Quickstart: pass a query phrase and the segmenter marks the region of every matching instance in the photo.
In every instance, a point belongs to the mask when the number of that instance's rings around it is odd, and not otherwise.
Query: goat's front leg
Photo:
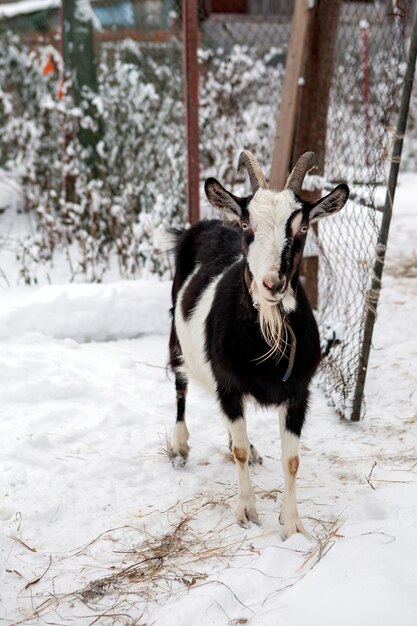
[[[260,523],[256,509],[256,501],[254,492],[251,484],[249,472],[250,444],[247,434],[246,425],[243,414],[243,408],[242,399],[232,395],[219,392],[219,397],[222,408],[228,422],[228,427],[231,438],[231,450],[234,457],[238,473],[239,482],[238,503],[236,511],[237,522],[244,527],[248,527],[249,522]]]
[[[283,526],[283,531],[284,539],[297,532],[306,534],[303,524],[299,516],[296,500],[296,479],[299,466],[299,439],[304,419],[306,403],[295,403],[291,401],[279,406],[279,416],[282,453],[281,458],[284,475],[284,490],[283,499],[280,517],[280,521]]]

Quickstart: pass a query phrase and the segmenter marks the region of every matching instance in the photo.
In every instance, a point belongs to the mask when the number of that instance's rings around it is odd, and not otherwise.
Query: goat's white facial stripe
[[[248,255],[248,263],[256,283],[261,287],[265,275],[272,271],[278,272],[281,264],[281,256],[287,241],[286,234],[286,226],[289,219],[294,212],[301,209],[301,204],[297,202],[292,191],[286,190],[279,192],[274,192],[269,190],[259,189],[254,196],[249,205],[250,218],[255,237],[249,248]],[[297,229],[301,223],[302,217],[301,213],[295,218],[294,222],[299,221]]]

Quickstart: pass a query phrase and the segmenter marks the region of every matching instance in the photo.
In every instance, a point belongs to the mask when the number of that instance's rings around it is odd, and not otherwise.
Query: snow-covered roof
[[[93,9],[87,0],[78,0],[78,17],[81,19],[92,19],[94,26],[97,30],[101,30],[102,26],[111,26],[115,25],[130,26],[134,25],[133,3],[128,0],[122,0],[106,6],[94,6]],[[13,2],[0,3],[0,19],[14,18],[20,15],[26,15],[45,10],[59,8],[61,5],[61,0],[21,0]]]
[[[16,16],[34,13],[34,12],[57,8],[61,6],[61,0],[20,0],[22,1],[4,4],[0,4],[0,18],[12,18]]]

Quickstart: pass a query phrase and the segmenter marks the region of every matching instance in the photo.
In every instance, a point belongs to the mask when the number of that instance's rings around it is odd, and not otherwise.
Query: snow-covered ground
[[[251,468],[262,526],[244,530],[234,523],[233,512],[236,496],[236,471],[228,455],[223,423],[213,399],[192,384],[187,402],[192,451],[187,468],[173,469],[164,451],[174,423],[174,388],[166,370],[170,284],[148,281],[93,285],[58,285],[35,288],[2,286],[0,293],[0,622],[6,624],[149,624],[164,625],[342,626],[414,626],[417,622],[417,369],[417,210],[417,175],[403,174],[400,179],[382,296],[367,384],[367,414],[364,423],[352,424],[338,419],[319,390],[315,389],[302,444],[298,491],[299,508],[313,540],[296,535],[283,543],[277,514],[283,484],[277,417],[271,412],[249,409],[249,435],[264,456],[264,465]]]

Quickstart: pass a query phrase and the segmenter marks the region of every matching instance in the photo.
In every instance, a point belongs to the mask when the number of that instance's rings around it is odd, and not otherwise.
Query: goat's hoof
[[[241,527],[245,528],[249,528],[251,522],[257,525],[260,525],[260,523],[255,504],[247,502],[245,503],[239,503],[236,512],[236,516],[237,522]]]
[[[294,534],[299,533],[304,535],[307,539],[311,540],[310,536],[305,529],[303,523],[298,515],[294,516],[290,516],[284,520],[282,513],[281,512],[279,519],[280,522],[283,526],[282,537],[284,541]]]
[[[171,462],[173,467],[175,468],[184,467],[186,464],[188,459],[189,451],[184,449],[182,449],[177,453],[178,452],[173,452],[171,456]]]
[[[263,465],[263,459],[260,455],[255,447],[251,444],[250,446],[250,450],[249,465],[255,465],[253,464]]]

